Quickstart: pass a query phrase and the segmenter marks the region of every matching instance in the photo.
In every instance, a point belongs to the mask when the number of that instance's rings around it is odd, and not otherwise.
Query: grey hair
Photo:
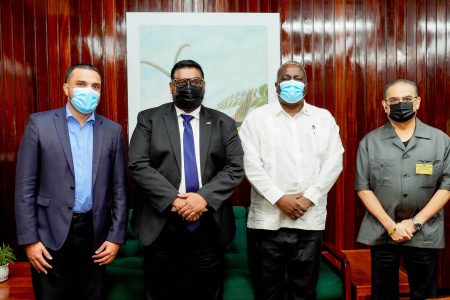
[[[303,64],[296,61],[288,61],[284,63],[283,63],[278,70],[277,75],[277,80],[279,79],[280,73],[284,66],[290,65],[294,65],[300,67],[303,71],[305,79],[304,81],[307,82],[307,76],[305,68]]]
[[[416,83],[406,79],[397,79],[387,83],[384,87],[384,98],[386,99],[387,92],[389,88],[398,83],[402,83],[410,85],[413,87],[415,94],[416,95],[412,95],[416,97],[418,96],[418,88],[416,84]]]

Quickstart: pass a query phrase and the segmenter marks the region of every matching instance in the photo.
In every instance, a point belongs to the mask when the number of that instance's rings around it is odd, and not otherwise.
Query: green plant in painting
[[[239,92],[237,92],[227,97],[219,103],[217,107],[220,109],[226,109],[236,107],[238,107],[233,117],[234,120],[239,123],[242,122],[245,117],[250,109],[251,108],[255,108],[263,105],[268,102],[268,88],[267,84],[263,84],[258,88],[254,88]]]
[[[0,266],[4,266],[15,261],[16,259],[15,255],[12,248],[7,244],[5,246],[4,242],[3,244],[0,248]]]

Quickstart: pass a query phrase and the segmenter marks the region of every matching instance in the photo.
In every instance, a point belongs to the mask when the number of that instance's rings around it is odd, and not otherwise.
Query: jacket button
[[[404,155],[403,156],[404,160],[405,159],[409,158],[409,156],[410,155],[406,154]]]
[[[70,186],[70,189],[73,190],[75,189],[74,186]]]
[[[403,194],[404,199],[405,198],[409,195],[405,193],[406,194]]]
[[[70,206],[66,208],[69,210],[72,210],[72,207]]]

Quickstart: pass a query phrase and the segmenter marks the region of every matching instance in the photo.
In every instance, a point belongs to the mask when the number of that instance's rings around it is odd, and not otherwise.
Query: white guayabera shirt
[[[252,186],[251,195],[251,202],[247,224],[249,228],[257,229],[276,230],[283,227],[311,230],[321,230],[325,229],[327,194],[334,184],[342,170],[342,157],[344,151],[339,134],[339,128],[331,114],[326,110],[305,103],[301,111],[293,117],[286,113],[277,101],[258,108],[251,112],[245,119],[239,131],[244,151],[244,165],[246,175]],[[284,194],[302,193],[314,203],[302,217],[296,220],[292,220],[279,209],[276,203]]]

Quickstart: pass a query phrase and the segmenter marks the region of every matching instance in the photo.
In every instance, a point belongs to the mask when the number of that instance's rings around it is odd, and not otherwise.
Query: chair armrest
[[[344,291],[343,292],[345,300],[351,300],[351,282],[350,273],[351,275],[350,263],[345,254],[341,251],[331,244],[323,241],[323,246],[322,257],[324,258],[324,262],[333,270],[340,275],[340,277],[343,282],[343,287]]]

